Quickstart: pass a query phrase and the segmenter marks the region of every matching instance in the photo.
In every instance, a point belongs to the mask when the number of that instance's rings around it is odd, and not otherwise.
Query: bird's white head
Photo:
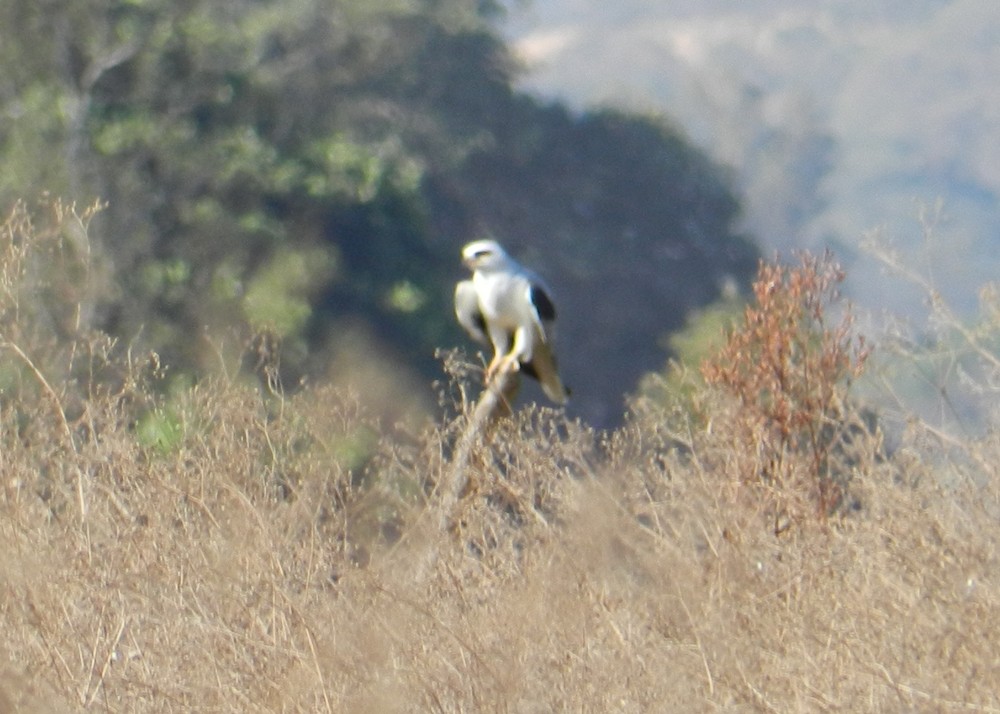
[[[479,240],[468,243],[462,250],[463,263],[472,271],[500,269],[506,267],[510,264],[510,259],[499,243],[493,240]]]

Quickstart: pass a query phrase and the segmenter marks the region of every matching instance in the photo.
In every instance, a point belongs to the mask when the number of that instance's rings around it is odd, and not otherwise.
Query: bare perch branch
[[[488,432],[489,427],[500,417],[511,414],[511,405],[520,387],[520,372],[505,370],[498,373],[481,395],[456,446],[446,480],[442,490],[441,518],[440,525],[441,530],[447,530],[453,522],[457,503],[469,485],[469,461],[476,444],[480,442]]]

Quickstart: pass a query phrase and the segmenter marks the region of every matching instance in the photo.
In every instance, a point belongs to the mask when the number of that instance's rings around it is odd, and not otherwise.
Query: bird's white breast
[[[495,322],[514,328],[523,321],[522,315],[527,287],[523,279],[518,276],[505,273],[486,273],[478,272],[472,277],[479,298],[480,308],[488,321]]]

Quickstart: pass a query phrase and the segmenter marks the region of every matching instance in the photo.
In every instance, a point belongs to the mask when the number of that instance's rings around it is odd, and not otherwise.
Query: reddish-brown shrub
[[[734,424],[736,438],[747,458],[740,459],[740,482],[764,488],[779,530],[810,502],[819,514],[827,514],[842,501],[846,476],[834,456],[852,427],[845,422],[845,406],[851,381],[861,374],[868,352],[863,337],[852,337],[852,317],[848,310],[836,325],[829,322],[828,307],[838,299],[837,287],[845,275],[828,253],[821,258],[803,252],[798,266],[790,267],[762,262],[753,288],[754,302],[746,307],[743,325],[732,331],[722,349],[703,364],[702,373],[709,384],[717,385],[737,399],[739,407]]]

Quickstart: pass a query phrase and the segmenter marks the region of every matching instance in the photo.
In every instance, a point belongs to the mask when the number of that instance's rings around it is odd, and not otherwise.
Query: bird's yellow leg
[[[485,379],[486,384],[490,383],[497,374],[503,372],[515,372],[520,370],[520,360],[525,352],[526,334],[524,330],[520,328],[514,331],[511,347],[507,353],[502,355],[495,354],[486,372]],[[493,344],[498,344],[495,340]]]
[[[499,363],[503,356],[495,353],[485,371],[484,378],[484,383],[488,384],[496,372]]]
[[[514,350],[507,354],[495,356],[487,368],[485,376],[485,381],[487,384],[491,382],[497,374],[509,371],[518,371],[520,367],[519,361]]]

